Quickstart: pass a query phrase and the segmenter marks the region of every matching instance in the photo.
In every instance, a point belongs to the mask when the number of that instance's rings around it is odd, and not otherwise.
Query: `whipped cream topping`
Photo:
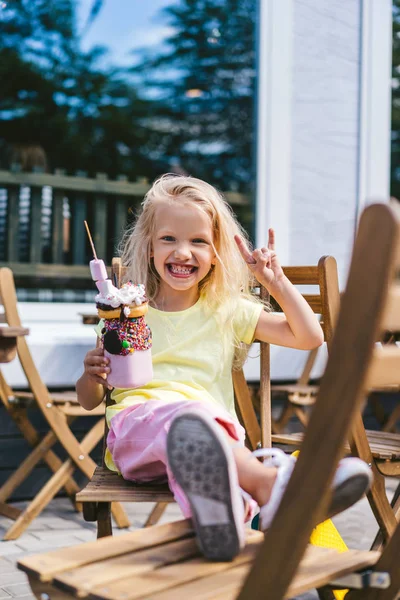
[[[120,307],[122,305],[130,305],[135,304],[137,307],[148,301],[145,294],[145,288],[143,284],[134,284],[131,282],[127,282],[119,289],[114,286],[111,289],[107,294],[103,295],[100,293],[96,295],[95,299],[96,303],[102,304],[116,308]]]

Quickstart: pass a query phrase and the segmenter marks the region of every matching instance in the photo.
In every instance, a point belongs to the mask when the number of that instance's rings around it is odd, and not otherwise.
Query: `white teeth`
[[[173,265],[169,265],[170,268],[173,273],[190,274],[192,271],[192,267]]]

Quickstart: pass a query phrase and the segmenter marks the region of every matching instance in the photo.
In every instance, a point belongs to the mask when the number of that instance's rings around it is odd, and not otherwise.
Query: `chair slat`
[[[138,600],[144,597],[164,598],[164,596],[174,598],[192,598],[191,594],[186,595],[184,591],[187,587],[193,591],[193,597],[197,597],[197,590],[202,588],[203,582],[207,585],[207,581],[222,574],[222,578],[225,579],[224,574],[232,581],[232,572],[235,580],[236,570],[243,565],[244,573],[248,572],[257,550],[263,538],[262,533],[249,530],[247,543],[245,549],[231,562],[214,562],[206,561],[202,558],[195,558],[176,564],[173,556],[171,557],[170,564],[158,567],[157,563],[154,568],[136,576],[131,572],[126,579],[121,579],[109,586],[98,586],[94,580],[93,587],[90,591],[91,595],[103,598],[124,598],[124,600]],[[153,549],[152,559],[158,560],[156,554]],[[219,591],[218,587],[214,587],[214,593]]]
[[[308,590],[328,584],[333,578],[340,577],[352,572],[357,569],[362,569],[374,565],[380,556],[378,552],[356,551],[351,551],[341,554],[333,550],[317,549],[320,551],[312,552],[312,559],[301,563],[288,591],[284,598],[292,598]],[[210,576],[176,587],[172,587],[164,592],[157,595],[157,600],[174,600],[178,598],[189,598],[197,600],[234,600],[237,596],[237,592],[249,570],[249,564],[244,564],[212,574],[210,570]],[[108,596],[101,596],[110,599],[120,597],[113,593]],[[137,596],[128,596],[127,600],[141,598]]]
[[[303,294],[303,296],[308,303],[312,309],[316,314],[322,314],[322,305],[321,296],[316,294],[315,295],[309,294]]]
[[[141,576],[169,564],[173,564],[185,560],[189,560],[200,556],[200,551],[194,536],[163,544],[157,547],[158,552],[154,553],[154,547],[147,549],[125,553],[121,556],[114,557],[107,560],[92,562],[86,566],[62,573],[54,578],[54,583],[59,587],[75,593],[91,585],[91,594],[102,593],[103,587],[112,585],[119,587],[121,592],[121,587],[132,590],[132,577]],[[138,588],[135,583],[135,590]]]
[[[372,389],[384,386],[388,386],[400,384],[400,349],[395,345],[387,345],[389,346],[376,347],[374,350],[374,354],[367,378],[367,389]]]
[[[27,557],[18,562],[19,568],[29,574],[38,576],[41,581],[51,581],[54,576],[91,563],[122,555],[128,552],[132,552],[151,547],[155,544],[161,544],[193,536],[193,530],[189,519],[177,522],[164,524],[157,527],[131,532],[124,535],[111,538],[109,537],[75,546],[62,549],[39,555]]]
[[[285,274],[290,280],[294,285],[319,285],[319,271],[317,266],[291,266],[289,267],[284,267],[283,270]]]

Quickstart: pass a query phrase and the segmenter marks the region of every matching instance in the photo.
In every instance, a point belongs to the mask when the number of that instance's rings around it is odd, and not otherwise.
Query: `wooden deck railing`
[[[68,176],[59,171],[54,174],[30,173],[0,170],[0,190],[3,190],[2,210],[0,214],[5,235],[0,237],[0,266],[9,266],[13,270],[18,284],[32,286],[49,285],[64,284],[70,280],[77,287],[86,286],[90,278],[88,263],[92,256],[83,224],[85,218],[89,224],[98,255],[109,264],[129,218],[133,217],[149,187],[147,180],[143,178],[133,183],[122,177],[115,181],[109,180],[105,174],[99,174],[94,178],[89,178],[83,174]],[[226,192],[225,196],[232,205],[247,205],[247,199],[242,193]]]

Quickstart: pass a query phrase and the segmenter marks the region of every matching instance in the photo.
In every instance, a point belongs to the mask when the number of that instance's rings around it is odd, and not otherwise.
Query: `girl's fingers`
[[[236,235],[235,234],[234,238],[240,252],[242,256],[246,263],[251,264],[255,263],[253,257],[244,241],[240,236]]]
[[[273,228],[269,228],[268,248],[268,249],[273,250],[275,250],[275,232]]]
[[[108,373],[110,372],[110,368],[106,366],[89,366],[88,369],[89,374],[99,374]]]
[[[111,388],[113,387],[108,384],[106,379],[101,377],[97,375],[91,375],[91,379],[97,383],[101,385],[105,386],[109,389],[113,389]]]
[[[86,358],[84,362],[88,367],[93,366],[99,366],[103,365],[105,366],[109,364],[109,359],[103,356],[95,356],[91,356]]]

